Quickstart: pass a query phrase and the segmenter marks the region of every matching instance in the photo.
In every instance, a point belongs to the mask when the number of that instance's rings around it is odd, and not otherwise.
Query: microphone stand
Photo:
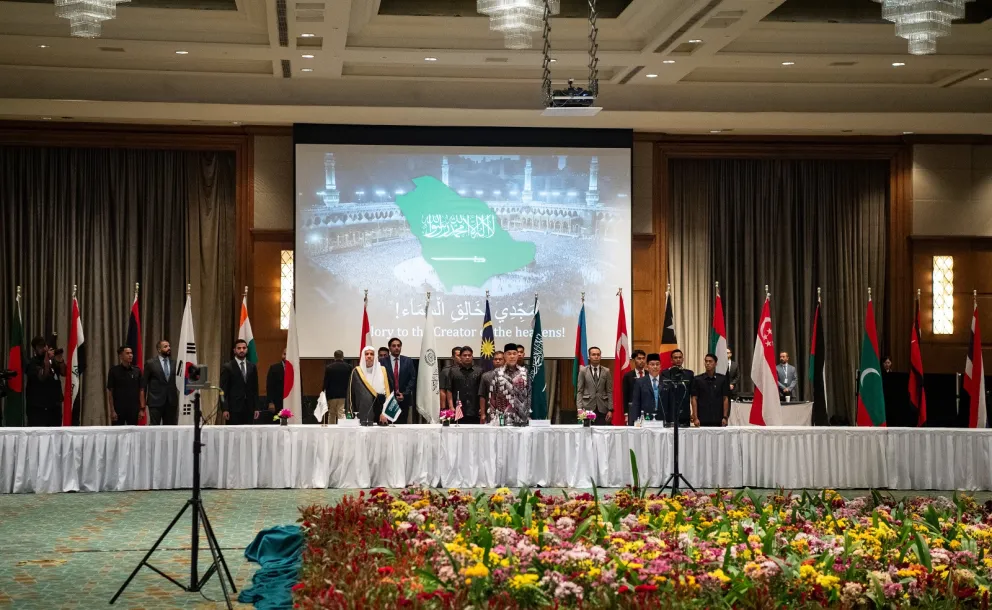
[[[679,423],[682,407],[685,401],[687,392],[687,387],[689,382],[683,379],[678,380],[666,379],[662,379],[663,385],[668,387],[670,391],[677,387],[681,387],[683,391],[682,395],[675,405],[675,413],[673,418],[673,471],[659,489],[662,491],[670,488],[672,498],[679,494],[680,480],[689,490],[696,491],[680,471],[679,462]],[[664,414],[667,420],[668,414],[668,410],[666,407]]]

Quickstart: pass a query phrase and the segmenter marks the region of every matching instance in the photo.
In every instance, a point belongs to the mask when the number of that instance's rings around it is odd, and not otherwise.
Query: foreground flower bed
[[[728,608],[988,608],[992,560],[992,506],[977,505],[970,497],[893,499],[877,495],[849,500],[830,490],[817,494],[775,494],[764,498],[749,491],[683,495],[674,500],[626,490],[602,499],[589,494],[545,495],[540,492],[497,490],[493,495],[413,489],[394,494],[378,489],[329,507],[312,506],[302,510],[307,541],[300,583],[294,587],[294,600],[299,608]]]

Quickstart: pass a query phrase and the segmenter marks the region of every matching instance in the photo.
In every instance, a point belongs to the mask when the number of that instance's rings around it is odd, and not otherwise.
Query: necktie
[[[398,357],[394,359],[394,384],[398,386],[399,382],[399,361]]]
[[[597,382],[599,378],[599,374],[598,367],[594,367],[593,370],[594,381],[595,379]]]
[[[642,378],[643,376],[643,371],[637,371],[637,378]]]
[[[162,360],[162,366],[165,378],[168,380],[170,376],[171,371],[170,370],[169,363],[168,359],[164,358]]]
[[[243,379],[246,379],[246,366],[244,360],[240,361],[240,366],[241,372]]]
[[[656,377],[652,379],[653,390],[655,405],[657,408],[658,400],[658,381],[657,377]]]

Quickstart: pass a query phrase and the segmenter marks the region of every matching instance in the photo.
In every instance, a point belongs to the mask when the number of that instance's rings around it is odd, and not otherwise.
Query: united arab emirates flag
[[[258,360],[257,356],[256,345],[254,340],[248,313],[247,304],[247,295],[245,295],[241,307],[238,339],[243,340],[247,342],[247,361],[257,364]]]
[[[886,426],[885,405],[882,381],[880,373],[881,368],[872,300],[869,295],[860,359],[857,426]]]
[[[3,425],[9,427],[26,425],[25,418],[23,394],[24,388],[23,373],[24,369],[23,356],[23,328],[20,304],[20,289],[18,289],[12,314],[8,346],[9,350],[5,368],[14,371],[15,375],[7,381],[8,392],[3,411]]]
[[[709,352],[715,355],[717,359],[716,373],[723,375],[727,373],[729,365],[727,354],[727,337],[724,314],[721,296],[717,292],[715,300],[712,327],[710,333]]]
[[[819,426],[825,426],[829,424],[827,405],[826,376],[826,360],[823,317],[822,312],[822,304],[818,302],[814,316],[808,375],[813,395],[813,424]]]
[[[543,338],[539,308],[537,298],[535,303],[531,349],[531,369],[529,373],[531,384],[531,419],[544,420],[548,419],[548,408],[546,374],[544,361]]]

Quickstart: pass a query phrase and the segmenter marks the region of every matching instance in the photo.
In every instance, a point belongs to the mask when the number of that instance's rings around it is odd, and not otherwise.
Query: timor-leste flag
[[[672,360],[671,353],[678,348],[678,344],[674,324],[674,316],[670,291],[666,291],[666,299],[664,323],[662,331],[662,339],[660,349],[661,370],[666,370],[672,366]]]

